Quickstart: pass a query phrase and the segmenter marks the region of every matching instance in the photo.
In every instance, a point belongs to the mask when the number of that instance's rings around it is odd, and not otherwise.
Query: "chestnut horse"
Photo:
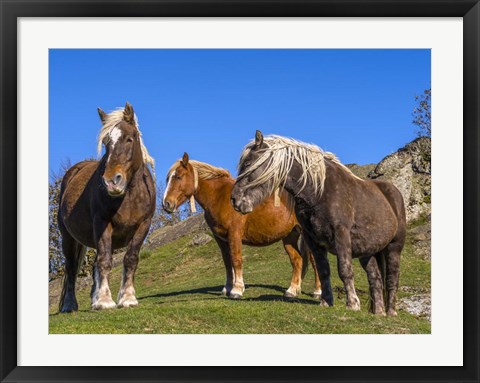
[[[284,193],[278,197],[270,196],[250,216],[245,216],[235,211],[230,204],[230,195],[235,181],[228,171],[208,164],[190,160],[186,152],[182,159],[175,162],[170,169],[167,176],[167,184],[163,200],[163,209],[172,214],[181,204],[194,197],[204,210],[206,220],[221,251],[226,271],[226,283],[222,293],[233,299],[240,299],[245,289],[242,270],[242,243],[253,246],[266,246],[282,240],[285,249],[289,256],[293,269],[292,277],[290,286],[284,294],[286,298],[295,298],[301,291],[301,283],[308,266],[308,253],[313,258],[305,245],[299,244],[301,236],[297,220],[288,199],[288,194]],[[321,297],[319,274],[315,274],[315,288],[314,297]]]
[[[277,188],[284,188],[295,200],[295,213],[302,227],[305,240],[313,253],[320,277],[322,292],[322,302],[333,306],[333,300],[327,251],[336,255],[338,260],[338,273],[345,286],[347,307],[354,310],[360,310],[360,302],[355,292],[352,257],[358,257],[367,274],[370,290],[370,311],[385,316],[384,291],[386,287],[387,315],[396,315],[396,295],[399,281],[400,255],[404,245],[406,232],[405,210],[402,196],[398,189],[389,182],[377,180],[364,180],[356,176],[331,153],[325,152],[316,146],[280,136],[269,136],[264,138],[261,132],[257,131],[255,139],[244,148],[239,164],[239,175],[232,192],[232,203],[237,211],[248,213],[262,203]],[[384,262],[386,267],[386,281],[383,274]]]
[[[138,262],[138,253],[148,232],[155,209],[155,185],[147,164],[153,167],[154,163],[143,144],[136,117],[131,105],[127,102],[126,107],[107,114],[98,109],[103,126],[98,139],[98,148],[100,153],[103,144],[107,151],[100,161],[83,161],[71,167],[62,179],[58,219],[59,228],[62,236],[62,248],[65,258],[65,274],[59,308],[61,313],[79,310],[75,294],[75,285],[78,271],[83,261],[87,246],[96,249],[97,253],[94,267],[91,297],[93,309],[108,309],[116,306],[111,296],[108,279],[112,266],[112,252],[117,249],[128,246],[123,261],[123,276],[118,296],[118,307],[128,307],[137,305],[134,286],[134,276]]]

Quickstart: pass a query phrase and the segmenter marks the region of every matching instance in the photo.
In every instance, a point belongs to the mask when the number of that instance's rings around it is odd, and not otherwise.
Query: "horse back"
[[[381,180],[371,180],[380,190],[384,195],[389,202],[396,215],[399,220],[405,220],[405,209],[403,197],[399,190],[391,183],[387,181]]]
[[[93,171],[89,172],[90,176],[91,176],[98,166],[99,161],[87,160],[78,163],[69,168],[66,172],[62,179],[60,194],[60,200],[71,180],[81,171],[87,167],[87,172],[90,168]],[[89,177],[86,179],[88,183],[88,181]]]

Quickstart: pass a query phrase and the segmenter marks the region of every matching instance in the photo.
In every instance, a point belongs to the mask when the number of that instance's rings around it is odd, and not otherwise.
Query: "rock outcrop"
[[[174,225],[163,227],[155,231],[150,234],[144,247],[151,249],[159,247],[174,241],[179,238],[192,233],[210,233],[210,229],[205,221],[203,212],[184,220]]]
[[[412,221],[417,219],[421,216],[429,215],[431,211],[431,139],[427,137],[420,137],[405,146],[394,153],[384,158],[368,176],[369,178],[386,179],[392,182],[400,191],[404,198],[407,217],[407,221]]]
[[[347,165],[354,173],[363,178],[378,179],[384,179],[391,182],[399,189],[403,196],[406,208],[407,222],[414,221],[423,216],[429,215],[431,211],[431,139],[427,137],[419,137],[394,153],[387,156],[376,165],[368,165],[360,166],[355,164]]]

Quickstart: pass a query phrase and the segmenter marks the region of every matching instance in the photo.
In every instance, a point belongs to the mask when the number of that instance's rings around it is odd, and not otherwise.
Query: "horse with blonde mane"
[[[93,309],[107,309],[117,307],[130,307],[138,304],[135,294],[134,283],[134,276],[138,263],[138,253],[148,232],[155,209],[155,185],[148,166],[154,167],[154,162],[143,143],[136,116],[132,106],[127,102],[125,108],[106,114],[99,107],[98,112],[103,125],[98,140],[98,150],[105,146],[105,155],[98,161],[84,161],[76,164],[67,171],[62,180],[59,202],[58,223],[62,238],[62,248],[65,258],[65,273],[59,308],[60,312],[70,312],[78,310],[75,289],[77,274],[82,265],[87,247],[95,248],[97,253],[94,267],[91,300]],[[116,305],[112,298],[108,279],[112,266],[112,254],[114,250],[127,246],[123,262],[123,275]]]
[[[358,258],[368,277],[370,297],[370,312],[385,316],[385,301],[388,315],[396,315],[396,295],[399,281],[400,257],[405,241],[406,229],[405,209],[402,195],[392,183],[379,180],[364,180],[356,176],[331,153],[322,151],[319,147],[280,136],[264,136],[257,130],[255,139],[244,148],[239,163],[239,175],[232,191],[232,204],[238,212],[249,213],[266,199],[277,188],[285,189],[295,200],[295,213],[302,227],[305,240],[313,253],[320,277],[322,293],[322,304],[333,305],[333,295],[330,280],[330,271],[327,252],[335,254],[338,260],[338,273],[345,286],[347,307],[353,310],[360,310],[360,302],[355,291],[352,258]]]
[[[222,292],[232,299],[238,299],[242,297],[245,288],[242,269],[242,243],[252,246],[266,246],[282,240],[284,248],[289,256],[293,269],[291,283],[284,295],[287,298],[294,298],[300,293],[302,280],[307,270],[309,253],[312,263],[313,259],[310,252],[302,243],[300,229],[286,192],[274,197],[273,193],[248,216],[244,216],[233,209],[230,203],[230,197],[235,180],[231,176],[228,171],[199,161],[190,160],[186,152],[182,159],[175,162],[170,169],[167,176],[167,184],[163,200],[163,209],[171,213],[188,200],[193,198],[198,202],[205,212],[205,219],[212,231],[215,239],[221,251],[226,271],[226,282]],[[315,272],[315,287],[314,296],[319,298],[321,294],[319,277]]]

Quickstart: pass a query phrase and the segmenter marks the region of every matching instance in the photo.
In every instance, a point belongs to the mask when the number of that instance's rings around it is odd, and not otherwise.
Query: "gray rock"
[[[412,246],[414,247],[414,253],[418,256],[424,259],[431,259],[431,224],[430,217],[427,217],[426,221],[424,224],[414,227],[410,229],[408,234],[411,239]]]
[[[153,249],[176,240],[177,239],[187,235],[198,232],[201,233],[210,232],[209,228],[205,221],[203,214],[198,214],[188,218],[172,226],[166,226],[156,230],[150,234],[148,241],[145,245],[146,248]]]
[[[431,321],[431,299],[430,294],[419,294],[400,299],[398,304],[398,308],[418,317],[425,317],[429,321]]]
[[[203,233],[200,233],[195,235],[191,242],[192,245],[197,246],[201,246],[206,244],[212,241],[212,237],[207,234]]]
[[[385,157],[367,176],[372,179],[384,179],[393,183],[401,192],[405,202],[407,221],[412,221],[417,219],[421,216],[430,214],[431,210],[431,139],[427,137],[419,137],[396,152]]]

